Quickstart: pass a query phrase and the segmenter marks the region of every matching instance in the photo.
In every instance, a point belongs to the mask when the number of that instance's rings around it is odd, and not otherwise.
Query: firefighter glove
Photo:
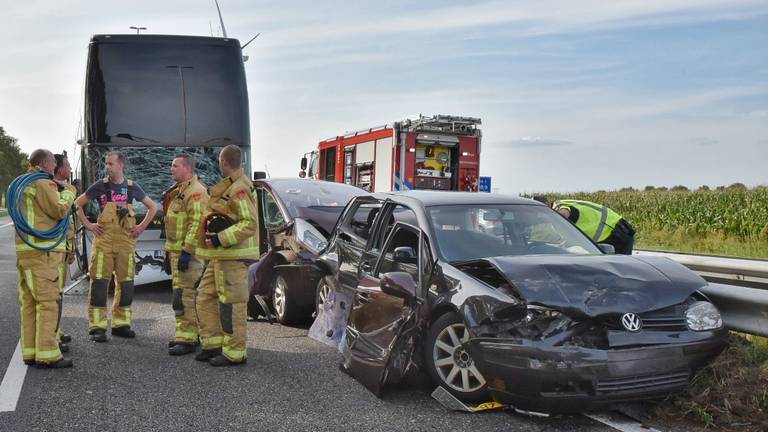
[[[182,252],[179,257],[177,267],[179,271],[184,271],[188,270],[191,257],[191,255],[187,252]]]

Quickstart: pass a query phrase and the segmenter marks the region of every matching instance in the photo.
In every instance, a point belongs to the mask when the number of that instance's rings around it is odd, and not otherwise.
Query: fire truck
[[[444,115],[420,116],[388,124],[360,130],[320,141],[317,149],[302,156],[300,176],[354,185],[371,192],[379,192],[417,189],[422,190],[477,191],[481,145],[480,118]]]

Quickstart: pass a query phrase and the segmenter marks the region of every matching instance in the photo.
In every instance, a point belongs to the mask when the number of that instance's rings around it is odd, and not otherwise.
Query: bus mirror
[[[301,171],[305,171],[307,167],[308,161],[306,157],[302,157],[301,160],[300,165]]]

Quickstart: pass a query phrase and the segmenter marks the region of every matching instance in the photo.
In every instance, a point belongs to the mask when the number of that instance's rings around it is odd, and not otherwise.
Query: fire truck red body
[[[331,138],[319,142],[318,149],[312,152],[308,175],[313,178],[329,181],[351,184],[373,192],[420,189],[434,190],[477,191],[481,145],[481,130],[476,127],[482,123],[478,118],[439,115],[429,117],[424,116],[362,130]],[[302,160],[301,175],[305,175],[306,160]]]

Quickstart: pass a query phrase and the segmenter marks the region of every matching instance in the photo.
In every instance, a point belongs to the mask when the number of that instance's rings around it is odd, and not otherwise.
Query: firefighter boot
[[[168,351],[171,356],[179,356],[188,354],[193,353],[196,349],[195,344],[183,343],[178,342],[172,347]]]
[[[216,357],[221,355],[221,348],[217,348],[213,349],[203,349],[200,353],[195,356],[195,360],[203,362],[207,362]]]

